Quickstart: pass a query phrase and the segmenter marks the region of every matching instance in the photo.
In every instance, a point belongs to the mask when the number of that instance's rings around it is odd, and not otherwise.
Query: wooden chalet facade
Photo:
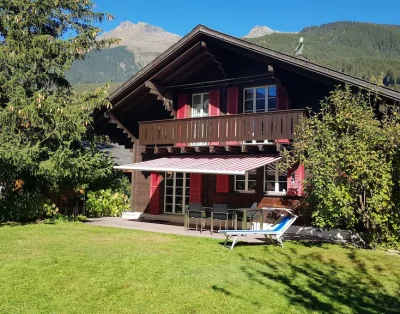
[[[303,193],[302,183],[307,173],[301,165],[281,172],[277,167],[278,145],[289,145],[294,136],[294,128],[305,115],[305,108],[309,107],[317,110],[320,102],[339,84],[350,84],[358,88],[369,88],[368,82],[317,65],[305,60],[273,51],[200,25],[125,83],[110,96],[113,107],[98,120],[98,127],[113,140],[133,150],[132,164],[119,168],[132,171],[132,210],[148,217],[157,215],[157,219],[176,220],[189,202],[200,202],[205,206],[211,206],[215,203],[226,203],[230,208],[249,207],[256,201],[259,206],[285,206]],[[392,102],[399,100],[399,93],[385,88],[378,88],[382,97]],[[242,165],[240,169],[234,169],[238,159],[253,161],[256,168],[249,169]],[[211,161],[200,165],[199,158]]]

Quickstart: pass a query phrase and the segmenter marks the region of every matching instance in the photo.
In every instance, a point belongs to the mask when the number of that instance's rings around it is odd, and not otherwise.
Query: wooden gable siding
[[[149,211],[150,199],[150,174],[137,171],[134,176],[134,181],[132,187],[133,209],[134,211],[141,212]],[[136,144],[134,146],[135,161],[138,162],[144,161],[141,151],[142,151],[143,147]]]

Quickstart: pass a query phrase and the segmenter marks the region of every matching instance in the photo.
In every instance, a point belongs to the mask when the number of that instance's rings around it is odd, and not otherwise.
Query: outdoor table
[[[253,212],[262,211],[262,209],[258,209],[242,208],[236,208],[234,209],[228,209],[228,211],[236,212],[235,213],[236,214],[235,221],[235,230],[237,230],[237,212],[242,212],[242,230],[247,230],[247,212]],[[261,216],[260,226],[262,227],[263,219]]]
[[[252,209],[248,208],[242,208],[228,209],[228,211],[237,212],[242,212],[242,230],[247,230],[247,212],[260,212],[260,230],[263,230],[264,216],[264,211],[286,210],[288,210],[286,208],[268,207],[263,207],[261,208]],[[237,230],[237,217],[236,215],[235,222],[235,230]]]
[[[185,230],[189,230],[189,219],[190,219],[188,215],[189,207],[189,205],[187,205],[185,206],[184,219],[184,228]],[[213,208],[211,207],[202,207],[202,208],[206,214],[207,211],[212,211]],[[193,209],[192,212],[194,212]],[[204,218],[206,218],[205,216]]]

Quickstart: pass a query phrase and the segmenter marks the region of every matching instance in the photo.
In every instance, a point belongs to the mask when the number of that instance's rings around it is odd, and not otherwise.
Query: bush
[[[399,205],[400,193],[399,185],[400,161],[400,114],[397,108],[388,105],[383,106],[380,100],[361,93],[355,94],[348,88],[334,90],[327,99],[321,103],[321,110],[317,113],[311,113],[309,119],[303,119],[296,129],[296,138],[290,150],[283,149],[282,154],[287,163],[282,163],[285,168],[300,162],[312,174],[305,181],[305,201],[310,207],[315,225],[322,228],[347,228],[367,233],[368,243],[372,248],[378,245],[393,246],[400,242],[400,216]]]
[[[43,223],[48,224],[55,224],[58,222],[83,222],[87,219],[86,216],[81,215],[75,216],[77,217],[71,216],[67,216],[58,213],[53,216],[50,217],[43,220]]]
[[[42,217],[44,213],[44,207],[46,200],[43,196],[39,191],[29,191],[17,192],[13,191],[9,192],[7,191],[0,196],[0,221],[23,221],[21,222],[33,221],[40,217]]]
[[[129,198],[124,194],[120,192],[116,192],[110,189],[103,190],[89,192],[87,193],[88,198],[86,204],[87,214],[92,217],[115,217],[120,216],[123,211],[129,210],[130,206]]]

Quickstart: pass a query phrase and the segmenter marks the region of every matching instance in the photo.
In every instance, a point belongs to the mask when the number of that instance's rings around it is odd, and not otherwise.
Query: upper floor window
[[[268,193],[269,194],[286,194],[287,188],[287,171],[284,171],[280,170],[278,166],[278,162],[277,162],[266,165],[264,171],[264,192]]]
[[[256,190],[256,185],[257,171],[255,169],[247,171],[245,175],[235,175],[235,191],[246,192],[255,192]]]
[[[199,93],[197,94],[193,94],[192,103],[192,117],[204,117],[208,116],[209,100],[209,94],[207,93]]]
[[[244,89],[244,106],[243,113],[258,112],[264,112],[269,111],[276,110],[276,94],[277,94],[275,85],[271,86],[266,86],[247,88]]]

